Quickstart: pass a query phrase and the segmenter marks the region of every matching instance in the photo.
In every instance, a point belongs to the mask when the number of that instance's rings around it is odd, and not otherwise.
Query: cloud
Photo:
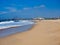
[[[11,6],[19,6],[20,7],[24,5],[19,4],[11,4]]]
[[[0,12],[0,14],[5,14],[9,12],[2,11],[4,12]]]
[[[0,14],[6,14],[12,12],[17,12],[17,9],[12,7],[5,7],[6,11],[0,11]],[[7,12],[7,10],[8,10],[8,11]]]
[[[40,5],[41,6],[38,6],[42,8],[47,6],[43,5]]]
[[[47,7],[45,5],[41,5],[39,6],[35,6],[32,8],[42,8]]]
[[[28,10],[32,8],[30,8],[23,8],[23,10]]]
[[[5,7],[5,9],[6,9],[10,12],[16,12],[18,10],[16,8],[10,7]]]
[[[42,8],[46,7],[46,6],[42,4],[43,5],[31,7],[26,7],[22,8],[22,10],[19,9],[18,11],[15,7],[5,7],[6,11],[7,11],[9,12],[2,11],[4,12],[0,12],[0,14],[4,14],[14,12],[22,12],[24,10],[28,10],[38,8]]]

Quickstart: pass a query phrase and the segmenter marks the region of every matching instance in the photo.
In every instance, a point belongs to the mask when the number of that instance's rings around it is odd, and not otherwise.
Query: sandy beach
[[[7,37],[1,38],[0,39],[0,45],[60,45],[60,20],[43,20],[39,21],[40,20],[36,21],[36,25],[31,29],[28,31],[27,31],[20,33],[14,34]]]

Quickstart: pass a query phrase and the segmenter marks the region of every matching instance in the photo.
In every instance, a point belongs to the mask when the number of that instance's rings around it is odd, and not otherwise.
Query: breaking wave
[[[0,22],[0,29],[10,28],[11,27],[22,26],[30,24],[34,24],[34,22],[26,20],[21,20],[16,22],[14,21],[10,21]]]

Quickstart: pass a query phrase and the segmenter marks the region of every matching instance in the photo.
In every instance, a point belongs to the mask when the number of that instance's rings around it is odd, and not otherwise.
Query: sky
[[[17,18],[28,18],[41,17],[60,17],[60,0],[0,0],[0,19],[4,19]]]

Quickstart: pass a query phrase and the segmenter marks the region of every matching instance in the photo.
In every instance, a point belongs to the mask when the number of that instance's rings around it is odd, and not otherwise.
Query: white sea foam
[[[0,22],[0,29],[3,29],[13,27],[22,26],[30,24],[34,24],[34,22],[26,20],[21,20],[17,22],[12,21]],[[13,26],[13,24],[14,24],[14,25]],[[4,26],[1,26],[2,25]]]
[[[0,22],[0,24],[12,23],[15,21],[6,21],[4,22]]]
[[[10,26],[4,26],[0,27],[0,29],[10,28],[11,27],[16,27],[21,25],[12,25]]]

